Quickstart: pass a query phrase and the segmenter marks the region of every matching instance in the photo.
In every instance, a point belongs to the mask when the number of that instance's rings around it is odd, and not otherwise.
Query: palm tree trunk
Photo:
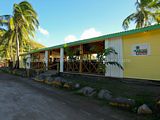
[[[19,69],[19,42],[18,33],[16,33],[16,42],[17,48],[16,53],[17,59],[16,64],[16,68]]]
[[[13,53],[12,46],[11,44],[10,51],[10,56],[12,62],[13,60]]]

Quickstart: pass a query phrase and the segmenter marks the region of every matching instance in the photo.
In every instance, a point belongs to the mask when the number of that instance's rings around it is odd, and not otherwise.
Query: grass
[[[104,89],[110,90],[113,94],[114,97],[124,97],[134,99],[136,102],[136,107],[133,109],[128,111],[128,112],[132,112],[137,113],[137,108],[141,105],[145,103],[146,104],[151,108],[154,106],[156,97],[158,97],[159,94],[160,96],[160,88],[157,86],[147,86],[143,85],[129,84],[119,81],[115,80],[97,80],[99,81],[90,80],[87,78],[88,80],[84,80],[84,78],[78,77],[67,77],[65,76],[64,78],[69,81],[73,82],[74,83],[80,83],[81,87],[88,86],[92,87],[99,91],[99,90]],[[160,115],[156,114],[152,114],[154,115],[142,116],[138,116],[138,118],[141,118],[136,120],[160,120]],[[88,99],[93,99],[91,98],[97,99],[97,103],[101,106],[105,106],[108,105],[108,102],[105,100],[98,99],[96,96],[91,97],[93,98],[88,97]],[[77,90],[67,90],[74,94],[81,95],[79,96],[84,96],[83,94],[77,93]],[[66,90],[65,88],[61,88],[62,90]],[[119,108],[115,108],[113,109],[117,109]]]
[[[160,95],[160,87],[158,86],[151,86],[141,85],[130,83],[126,83],[121,81],[115,80],[103,80],[105,79],[99,80],[92,80],[89,78],[85,78],[88,80],[84,80],[84,78],[84,77],[73,77],[65,76],[65,79],[72,81],[74,83],[80,83],[82,87],[83,86],[89,86],[94,88],[99,91],[101,89],[106,89],[112,92],[114,98],[115,97],[124,97],[128,98],[133,99],[136,101],[136,107],[141,106],[139,105],[145,104],[149,105],[149,107],[153,108],[154,104],[155,106],[155,102],[156,98]]]

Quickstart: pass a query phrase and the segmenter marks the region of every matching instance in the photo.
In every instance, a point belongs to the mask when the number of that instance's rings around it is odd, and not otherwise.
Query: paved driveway
[[[0,120],[137,120],[136,115],[107,106],[100,106],[97,102],[86,97],[78,96],[79,95],[74,95],[70,92],[66,92],[49,86],[34,82],[33,81],[18,77],[10,75],[0,72]]]

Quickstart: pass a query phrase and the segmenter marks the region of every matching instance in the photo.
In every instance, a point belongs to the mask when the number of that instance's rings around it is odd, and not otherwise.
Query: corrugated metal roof
[[[30,54],[43,51],[48,50],[56,49],[59,48],[63,47],[67,45],[68,46],[73,46],[77,45],[84,44],[92,42],[104,40],[109,38],[120,37],[133,34],[144,32],[153,30],[160,29],[160,24],[156,24],[158,25],[154,25],[150,26],[137,29],[134,29],[126,31],[116,33],[110,34],[105,35],[93,38],[81,40],[73,42],[67,43],[68,44],[63,44],[55,46],[43,48],[42,49],[34,50],[28,53],[20,54],[23,55]]]

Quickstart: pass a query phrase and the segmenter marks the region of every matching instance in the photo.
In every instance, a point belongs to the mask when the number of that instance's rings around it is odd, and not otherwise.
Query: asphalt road
[[[50,86],[45,85],[23,78],[7,74],[0,72],[0,120],[136,120],[140,119],[136,117],[136,115],[131,113],[113,108],[112,107],[99,105],[97,101],[91,99],[86,97],[75,95],[73,93],[55,88]]]

